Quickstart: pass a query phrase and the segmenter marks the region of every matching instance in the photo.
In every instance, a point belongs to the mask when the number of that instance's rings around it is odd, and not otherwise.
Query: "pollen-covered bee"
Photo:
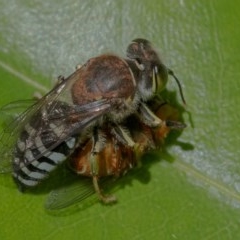
[[[47,94],[21,114],[3,130],[0,136],[0,172],[11,172],[20,189],[27,187],[33,187],[40,183],[54,169],[77,149],[80,154],[84,151],[85,143],[90,139],[90,144],[87,151],[91,154],[87,160],[94,183],[95,189],[98,189],[97,175],[101,164],[98,159],[101,149],[106,149],[107,141],[102,141],[101,132],[110,133],[116,140],[116,146],[120,144],[132,154],[137,148],[137,142],[131,129],[127,129],[125,123],[130,116],[137,116],[139,122],[151,128],[162,126],[167,123],[160,118],[148,107],[147,102],[162,91],[166,84],[169,75],[173,75],[179,86],[181,96],[184,101],[180,84],[172,71],[163,64],[149,42],[144,39],[134,39],[127,49],[127,58],[124,59],[115,55],[101,55],[90,59],[67,78],[60,78],[58,84]],[[178,123],[173,123],[173,127],[177,127]],[[119,154],[123,154],[123,150],[119,150]],[[114,145],[111,139],[109,145]],[[109,139],[109,135],[105,139]]]
[[[119,177],[125,175],[130,169],[141,166],[141,162],[142,156],[150,150],[161,149],[164,144],[164,140],[172,129],[182,130],[185,126],[185,123],[179,122],[180,116],[180,112],[175,108],[164,102],[155,101],[151,101],[148,105],[154,113],[164,121],[164,124],[156,128],[152,128],[141,122],[136,116],[132,115],[125,120],[123,124],[125,128],[129,129],[129,133],[132,137],[136,144],[136,148],[132,148],[119,142],[111,132],[111,128],[106,123],[102,125],[100,131],[102,146],[99,151],[94,157],[98,168],[97,173],[93,174],[91,164],[92,151],[93,142],[91,136],[77,148],[75,150],[73,154],[69,156],[67,163],[74,172],[83,177],[79,180],[75,179],[71,183],[51,191],[47,198],[45,206],[47,210],[58,210],[83,201],[95,193],[102,202],[107,203],[111,203],[117,200],[114,195],[105,195],[103,190],[114,184]],[[88,180],[89,177],[93,179],[93,189]]]
[[[92,153],[91,151],[94,144],[92,138],[90,138],[80,145],[69,158],[69,164],[71,169],[78,174],[84,176],[91,177],[93,178],[94,188],[100,200],[101,200],[105,203],[116,201],[115,195],[105,196],[99,187],[98,183],[98,179],[109,176],[114,176],[115,178],[124,175],[129,170],[139,165],[139,163],[143,154],[150,150],[154,150],[162,147],[165,139],[171,129],[176,129],[181,130],[186,127],[184,123],[178,121],[179,116],[179,112],[168,104],[164,103],[153,107],[155,115],[165,121],[161,125],[155,128],[152,128],[140,121],[136,116],[132,115],[125,119],[124,123],[122,123],[126,129],[129,129],[129,134],[135,143],[135,147],[133,148],[125,145],[117,140],[115,136],[111,132],[111,127],[106,123],[99,129],[100,133],[102,146],[99,148],[99,152],[94,155],[94,162],[97,166],[97,173],[93,173],[91,165],[93,161],[91,161]]]

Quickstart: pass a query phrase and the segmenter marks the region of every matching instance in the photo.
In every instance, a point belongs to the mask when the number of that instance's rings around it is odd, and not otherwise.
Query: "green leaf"
[[[136,37],[142,37],[150,40],[160,52],[164,62],[172,69],[182,82],[187,103],[186,111],[183,116],[188,127],[177,139],[171,141],[167,151],[148,155],[143,161],[142,170],[126,177],[124,182],[115,193],[119,202],[112,206],[104,206],[96,201],[88,206],[62,212],[48,213],[43,207],[48,191],[23,194],[19,193],[8,175],[0,175],[1,206],[0,211],[0,239],[149,239],[238,239],[240,235],[239,225],[240,221],[240,151],[239,122],[240,58],[239,50],[240,34],[238,30],[240,1],[217,0],[207,1],[173,0],[167,1],[161,0],[143,1],[139,0],[127,1],[51,1],[0,1],[0,105],[19,99],[30,99],[35,91],[42,92],[50,88],[58,75],[67,75],[72,72],[75,66],[100,53],[111,52],[124,56],[127,45]],[[175,81],[169,81],[168,88],[176,93],[180,102]],[[45,184],[51,184],[51,178]]]

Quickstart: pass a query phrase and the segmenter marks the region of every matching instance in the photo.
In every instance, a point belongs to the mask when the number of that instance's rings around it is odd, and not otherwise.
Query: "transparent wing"
[[[93,186],[92,178],[85,177],[81,176],[74,176],[66,185],[54,190],[49,193],[45,202],[45,209],[52,211],[59,210],[78,204],[81,206],[87,205],[88,206],[94,203],[99,200]],[[124,177],[116,178],[112,176],[104,177],[99,179],[99,184],[101,188],[105,194],[111,194],[116,191],[127,186],[127,185],[131,186],[134,179],[144,179],[145,182],[149,177],[149,172],[142,168],[138,168],[130,171],[132,173],[127,173]]]
[[[87,201],[91,201],[90,199],[97,201],[98,199],[93,186],[92,179],[90,178],[83,177],[79,177],[79,178],[70,184],[66,186],[57,189],[50,192],[47,198],[45,203],[45,207],[46,209],[51,211],[55,210],[59,210],[70,206],[79,203],[83,204],[82,203],[87,200]],[[115,184],[115,180],[114,182],[112,178],[107,177],[100,180],[100,184],[103,189],[105,190],[105,188],[109,188]]]
[[[81,202],[93,195],[95,193],[92,182],[90,178],[86,178],[84,179],[79,179],[79,180],[72,183],[68,186],[62,187],[58,189],[51,191],[48,196],[45,203],[45,208],[49,210],[56,210],[60,209],[65,208],[76,203]]]
[[[8,161],[9,157],[12,153],[12,148],[11,148],[14,141],[17,137],[15,134],[20,126],[28,108],[33,107],[36,102],[36,100],[32,99],[28,99],[26,100],[22,100],[11,102],[5,105],[0,108],[0,114],[2,129],[3,129],[0,133],[0,152],[1,156],[0,161],[0,172],[2,172],[9,171],[10,167],[10,162]]]
[[[1,116],[10,116],[14,118],[18,117],[21,114],[28,108],[37,102],[37,100],[35,99],[28,99],[24,100],[20,100],[11,102],[1,107],[0,110]]]
[[[83,129],[91,123],[109,110],[110,106],[105,99],[94,101],[81,105],[74,105],[71,95],[71,87],[78,77],[74,72],[73,74],[54,87],[51,91],[38,101],[34,103],[19,115],[19,114],[5,126],[0,134],[0,172],[12,172],[12,162],[14,157],[16,145],[19,139],[23,138],[26,133],[29,135],[26,141],[25,152],[29,151],[35,151],[42,147],[46,147],[45,152],[41,152],[32,159],[32,161],[50,153],[50,151],[60,144],[63,141],[76,134],[80,134],[82,129]],[[43,146],[36,146],[35,141],[40,138],[46,140]],[[8,109],[14,109],[14,103],[3,107],[0,111],[5,111]],[[21,167],[23,167],[31,162],[31,159],[26,163],[24,159],[22,159]],[[15,103],[15,109],[20,108],[20,104]]]
[[[22,100],[11,102],[5,105],[0,108],[0,120],[3,128],[6,132],[13,128],[11,124],[16,125],[21,122],[20,114],[21,116],[27,108],[28,108],[36,103],[36,100],[32,99],[28,99],[26,100]],[[0,133],[3,134],[3,132]]]
[[[24,152],[31,151],[31,152],[38,151],[40,154],[35,155],[33,159],[29,159],[26,163],[23,156],[22,162],[19,166],[23,167],[29,164],[33,161],[43,156],[47,156],[55,148],[65,140],[74,135],[80,135],[84,128],[85,128],[109,110],[110,106],[107,102],[102,100],[80,106],[72,107],[64,110],[64,114],[59,110],[63,103],[56,104],[55,109],[57,112],[49,114],[47,121],[38,114],[29,119],[25,114],[20,116],[9,124],[3,131],[0,137],[1,148],[0,152],[1,156],[0,163],[0,172],[12,172],[12,165],[11,163],[15,153],[14,150],[18,139],[21,139],[26,132],[29,135],[27,139]],[[42,144],[34,144],[38,141],[35,139],[43,139]],[[44,152],[38,150],[44,148]],[[27,117],[28,121],[24,121]]]

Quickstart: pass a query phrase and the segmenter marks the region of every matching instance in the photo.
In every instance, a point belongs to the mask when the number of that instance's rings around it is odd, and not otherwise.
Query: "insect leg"
[[[116,202],[117,200],[115,196],[113,195],[103,195],[103,194],[99,186],[98,182],[98,178],[95,174],[93,177],[93,183],[95,191],[97,194],[99,198],[102,202],[106,204],[110,204]]]
[[[182,129],[186,127],[187,126],[183,123],[178,121],[171,120],[168,120],[164,121],[159,118],[161,117],[159,117],[152,112],[145,103],[141,102],[139,108],[140,116],[142,121],[147,125],[151,127],[158,127],[164,125],[172,129]],[[163,103],[159,106],[161,106],[165,105],[165,103]]]
[[[138,69],[142,71],[146,69],[145,68],[143,64],[138,62],[136,59],[135,61],[134,61]]]
[[[100,167],[96,157],[99,152],[103,149],[104,145],[104,139],[99,132],[99,130],[96,126],[93,130],[93,134],[92,141],[93,139],[93,144],[90,157],[90,162],[91,172],[93,183],[94,188],[99,198],[103,203],[107,204],[111,203],[116,202],[116,197],[112,195],[107,195],[109,196],[104,195],[101,190],[98,183],[99,167]]]
[[[159,125],[161,125],[163,121],[154,114],[148,107],[145,103],[141,102],[139,106],[139,111],[141,119],[145,124],[151,127],[161,126]]]
[[[112,125],[112,131],[111,129],[112,134],[114,134],[118,141],[122,142],[121,143],[130,147],[134,147],[135,146],[135,142],[134,141],[131,137],[129,132],[126,129],[119,125]]]

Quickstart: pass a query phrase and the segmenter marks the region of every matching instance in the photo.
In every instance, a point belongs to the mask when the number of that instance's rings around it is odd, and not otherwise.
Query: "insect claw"
[[[99,186],[98,182],[98,178],[95,174],[95,176],[93,176],[93,183],[95,191],[97,194],[99,199],[105,204],[111,204],[116,202],[117,200],[117,198],[113,195],[104,195],[100,189]]]
[[[105,204],[113,204],[117,202],[117,198],[113,195],[101,195],[100,198],[101,196],[101,201]]]

